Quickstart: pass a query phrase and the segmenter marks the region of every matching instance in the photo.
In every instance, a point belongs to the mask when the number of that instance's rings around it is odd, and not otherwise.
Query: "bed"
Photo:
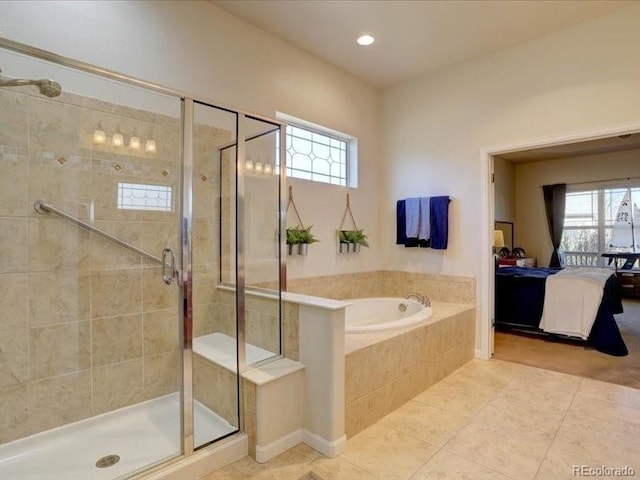
[[[556,268],[539,268],[503,267],[496,269],[495,296],[495,327],[502,330],[512,329],[534,331],[545,335],[558,336],[543,331],[539,325],[542,317],[545,295],[546,278],[557,273],[561,270]],[[596,317],[586,342],[600,352],[616,356],[626,356],[628,351],[613,315],[623,311],[620,289],[613,272],[604,285],[602,301],[599,306]]]

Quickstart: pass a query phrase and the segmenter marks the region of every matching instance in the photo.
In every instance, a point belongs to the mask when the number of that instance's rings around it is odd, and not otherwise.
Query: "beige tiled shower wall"
[[[0,412],[0,442],[5,442],[178,390],[179,375],[177,286],[163,284],[159,267],[64,220],[34,212],[33,202],[40,197],[79,218],[92,219],[94,225],[158,256],[167,244],[178,251],[179,119],[173,118],[66,93],[55,99],[27,95],[14,90],[0,89]],[[212,283],[217,278],[216,209],[204,202],[194,205],[194,228],[196,293],[199,302],[196,314],[204,318],[214,290]],[[117,207],[118,182],[171,186],[173,195],[171,212],[124,210]],[[224,131],[198,127],[197,138],[204,147],[196,150],[195,194],[207,199],[206,189],[217,188],[216,169],[207,149],[230,138]],[[119,128],[125,136],[125,145],[134,129],[143,140],[152,136],[157,144],[157,153],[132,152],[125,147],[93,144],[92,137],[99,122],[109,137]]]
[[[476,292],[475,279],[470,277],[395,271],[372,271],[328,276],[292,279],[287,279],[287,290],[292,292],[340,300],[352,298],[375,297],[403,297],[410,292],[425,294],[432,300],[444,302],[475,305]]]

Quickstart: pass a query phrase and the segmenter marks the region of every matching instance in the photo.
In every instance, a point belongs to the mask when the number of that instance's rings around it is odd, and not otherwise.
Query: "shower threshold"
[[[125,478],[134,472],[157,464],[171,457],[179,455],[181,447],[180,414],[180,398],[178,392],[164,396],[47,431],[0,446],[0,480],[110,480]],[[197,401],[194,407],[195,445],[200,445],[233,432],[238,429]],[[116,460],[110,456],[120,457],[111,466],[96,466],[96,462],[102,465]],[[112,461],[104,462],[105,457]]]

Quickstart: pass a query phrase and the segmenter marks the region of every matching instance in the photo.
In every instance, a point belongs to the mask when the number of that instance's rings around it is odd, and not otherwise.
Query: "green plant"
[[[340,242],[345,243],[350,243],[359,244],[366,247],[370,247],[367,240],[367,236],[363,230],[348,230],[346,231],[340,231]]]
[[[287,228],[287,244],[295,245],[298,244],[309,244],[319,242],[318,238],[315,238],[311,231],[312,226],[310,226],[305,228],[301,227],[293,227]]]

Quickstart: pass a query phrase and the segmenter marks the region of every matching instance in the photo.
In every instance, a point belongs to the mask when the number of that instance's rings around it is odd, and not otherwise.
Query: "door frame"
[[[476,342],[475,357],[482,359],[490,359],[493,354],[495,331],[493,323],[495,279],[494,272],[495,268],[493,254],[493,234],[495,218],[495,208],[493,175],[494,171],[493,156],[537,148],[550,147],[640,132],[640,120],[637,121],[601,127],[572,133],[553,135],[499,145],[482,148],[480,152],[481,173],[480,177],[481,189],[481,245],[482,249],[478,307],[479,337]]]

